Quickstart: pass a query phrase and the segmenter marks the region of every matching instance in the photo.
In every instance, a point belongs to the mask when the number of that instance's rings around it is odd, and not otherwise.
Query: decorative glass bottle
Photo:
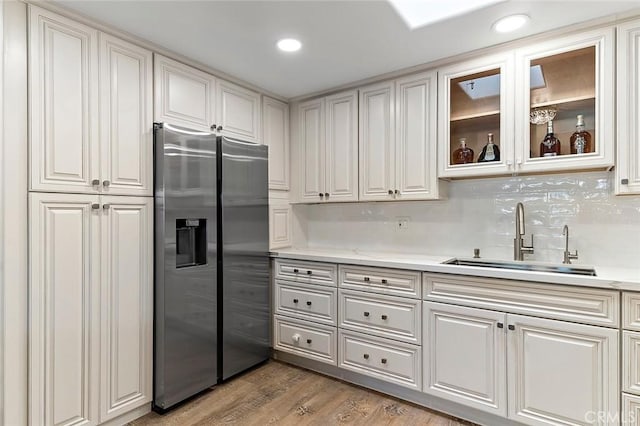
[[[473,163],[474,152],[471,148],[467,147],[465,138],[460,138],[460,147],[454,151],[452,156],[453,164],[462,164]]]
[[[560,155],[561,151],[561,147],[560,140],[554,135],[553,124],[553,120],[549,120],[547,126],[547,133],[544,139],[540,145],[540,157],[547,157],[556,156]]]
[[[590,133],[585,130],[585,125],[583,115],[577,115],[577,119],[576,130],[570,138],[570,144],[571,154],[582,154],[592,152],[591,136]]]
[[[478,163],[483,162],[500,161],[500,152],[498,146],[494,144],[493,139],[493,134],[488,132],[487,139],[487,144],[483,148],[478,159]]]

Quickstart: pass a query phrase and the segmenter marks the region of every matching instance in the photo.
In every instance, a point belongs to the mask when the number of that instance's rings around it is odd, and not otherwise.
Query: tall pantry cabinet
[[[30,422],[35,425],[82,423],[97,424],[113,419],[151,402],[152,304],[153,184],[152,161],[152,59],[151,52],[39,7],[29,5],[29,106],[30,126],[29,155],[30,315],[29,362]]]

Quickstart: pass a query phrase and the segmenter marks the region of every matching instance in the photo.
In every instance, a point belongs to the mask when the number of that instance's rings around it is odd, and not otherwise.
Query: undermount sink
[[[442,263],[445,264],[488,268],[543,272],[559,273],[564,274],[587,276],[596,276],[596,272],[594,268],[568,265],[564,264],[560,265],[531,263],[527,263],[516,261],[501,261],[474,259],[465,259],[453,258]]]

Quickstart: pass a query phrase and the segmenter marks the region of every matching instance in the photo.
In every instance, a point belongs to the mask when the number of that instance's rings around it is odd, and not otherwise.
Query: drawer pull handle
[[[308,339],[306,340],[307,344],[311,344],[312,343],[312,339]]]
[[[312,275],[312,271],[311,270],[307,270],[307,275]]]
[[[369,282],[370,280],[370,278],[369,277],[365,277],[362,279],[366,282]]]
[[[312,304],[312,302],[311,301],[307,301],[306,304],[307,306],[311,306]]]
[[[366,354],[363,355],[364,359],[369,359],[369,354],[364,353]]]
[[[296,268],[292,271],[295,273],[298,273],[299,271],[300,270]]]
[[[382,364],[386,364],[387,363],[387,359],[386,358],[382,358],[381,361]]]
[[[515,331],[515,326],[513,325],[508,325],[508,329],[513,331],[514,329]]]
[[[383,320],[387,320],[388,316],[387,318],[387,315],[383,314],[382,316],[381,314],[381,319]]]
[[[497,328],[498,328],[502,329],[504,326],[504,324],[499,322],[497,324]]]
[[[369,317],[370,313],[365,311],[364,314],[365,317]]]
[[[381,282],[383,284],[387,284],[387,279],[382,279]]]
[[[295,304],[299,303],[299,300],[297,299],[293,299],[293,303]]]

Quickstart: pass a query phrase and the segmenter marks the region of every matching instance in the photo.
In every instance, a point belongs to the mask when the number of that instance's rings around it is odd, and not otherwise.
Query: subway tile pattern
[[[579,250],[579,259],[573,263],[617,267],[638,268],[640,264],[640,196],[614,196],[613,172],[591,172],[560,175],[517,176],[513,177],[454,181],[449,184],[449,199],[439,201],[359,203],[303,205],[293,207],[299,230],[295,243],[296,247],[323,248],[338,247],[344,249],[417,253],[471,257],[474,248],[480,248],[482,257],[504,259],[512,259],[516,204],[521,201],[525,207],[526,243],[530,242],[530,234],[534,234],[535,253],[524,258],[537,261],[561,262],[564,248],[563,226],[567,224],[570,229],[569,250]],[[408,229],[397,229],[398,218],[409,218]]]

